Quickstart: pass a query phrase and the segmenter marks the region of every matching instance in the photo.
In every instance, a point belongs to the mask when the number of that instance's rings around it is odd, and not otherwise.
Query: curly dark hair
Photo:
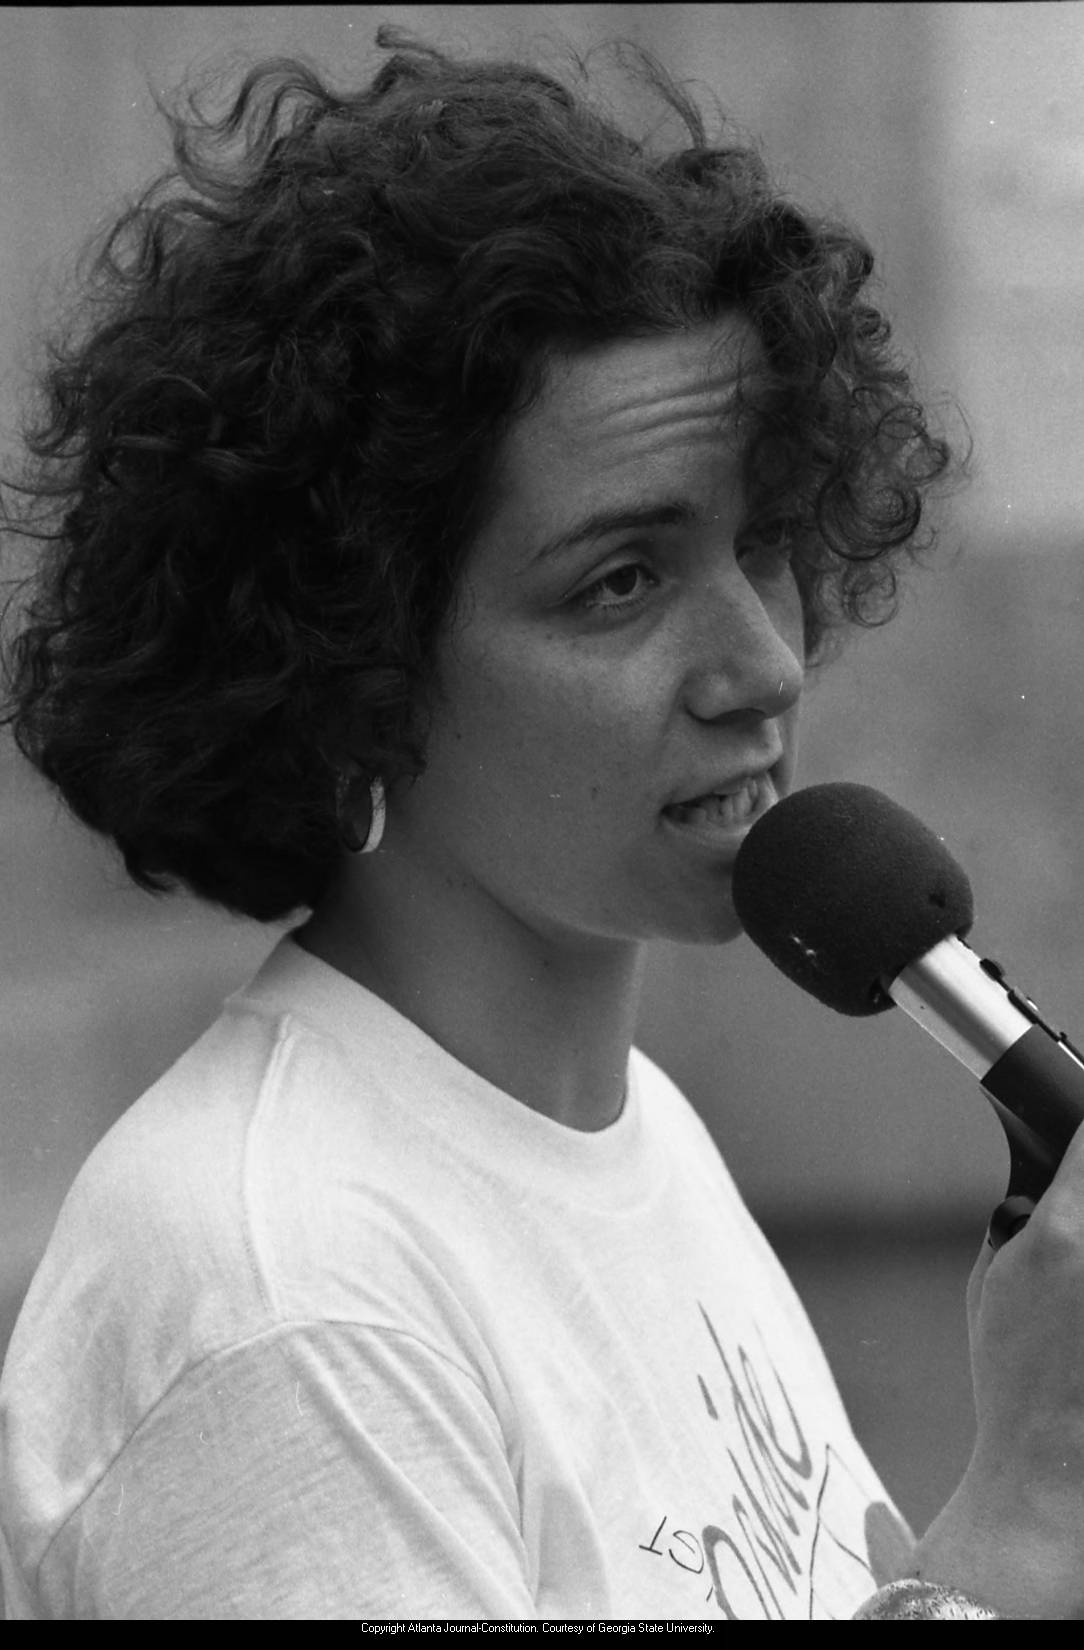
[[[652,57],[636,52],[635,72],[684,126],[687,144],[659,155],[555,78],[519,63],[454,60],[386,28],[376,42],[391,54],[364,90],[339,92],[306,60],[267,60],[248,71],[225,114],[212,118],[197,95],[162,111],[171,126],[174,163],[95,244],[85,303],[50,354],[7,524],[44,545],[8,658],[5,715],[21,748],[86,824],[114,839],[135,882],[155,891],[181,884],[234,912],[270,921],[316,903],[340,856],[335,779],[346,762],[393,785],[424,767],[423,701],[436,635],[450,613],[464,556],[484,516],[501,435],[538,393],[552,352],[688,327],[740,307],[756,327],[764,357],[746,463],[750,524],[793,534],[811,658],[846,622],[877,623],[892,611],[900,553],[914,552],[926,488],[952,464],[948,443],[932,434],[880,312],[863,295],[874,269],[870,250],[848,229],[804,215],[781,195],[754,147],[709,139],[701,112]]]

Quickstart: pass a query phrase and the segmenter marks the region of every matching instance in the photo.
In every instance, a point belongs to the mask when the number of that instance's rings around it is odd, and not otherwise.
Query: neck
[[[637,944],[541,935],[502,908],[470,897],[450,898],[446,886],[434,900],[407,880],[406,869],[391,854],[349,863],[296,939],[308,951],[360,982],[416,1024],[469,1069],[528,1106],[569,1127],[591,1132],[611,1124],[621,1111],[639,998],[642,948]]]

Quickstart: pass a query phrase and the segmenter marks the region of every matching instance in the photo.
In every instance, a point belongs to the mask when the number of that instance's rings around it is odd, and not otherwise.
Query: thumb
[[[984,1241],[970,1274],[967,1289],[967,1313],[969,1325],[974,1325],[986,1275],[1001,1248],[1026,1226],[1035,1207],[1034,1200],[1020,1195],[1013,1195],[1004,1199],[993,1211]]]

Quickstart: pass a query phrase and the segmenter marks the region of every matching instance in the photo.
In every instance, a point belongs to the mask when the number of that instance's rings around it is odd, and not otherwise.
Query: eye
[[[631,561],[622,564],[594,581],[578,593],[574,599],[575,606],[595,612],[625,612],[639,607],[658,583],[656,576],[643,562]]]

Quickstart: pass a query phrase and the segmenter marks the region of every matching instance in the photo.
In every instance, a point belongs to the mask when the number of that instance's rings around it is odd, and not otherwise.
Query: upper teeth
[[[691,822],[735,823],[749,816],[755,809],[760,793],[760,780],[752,778],[743,782],[741,786],[732,793],[707,795],[678,805],[677,810],[683,818]]]

